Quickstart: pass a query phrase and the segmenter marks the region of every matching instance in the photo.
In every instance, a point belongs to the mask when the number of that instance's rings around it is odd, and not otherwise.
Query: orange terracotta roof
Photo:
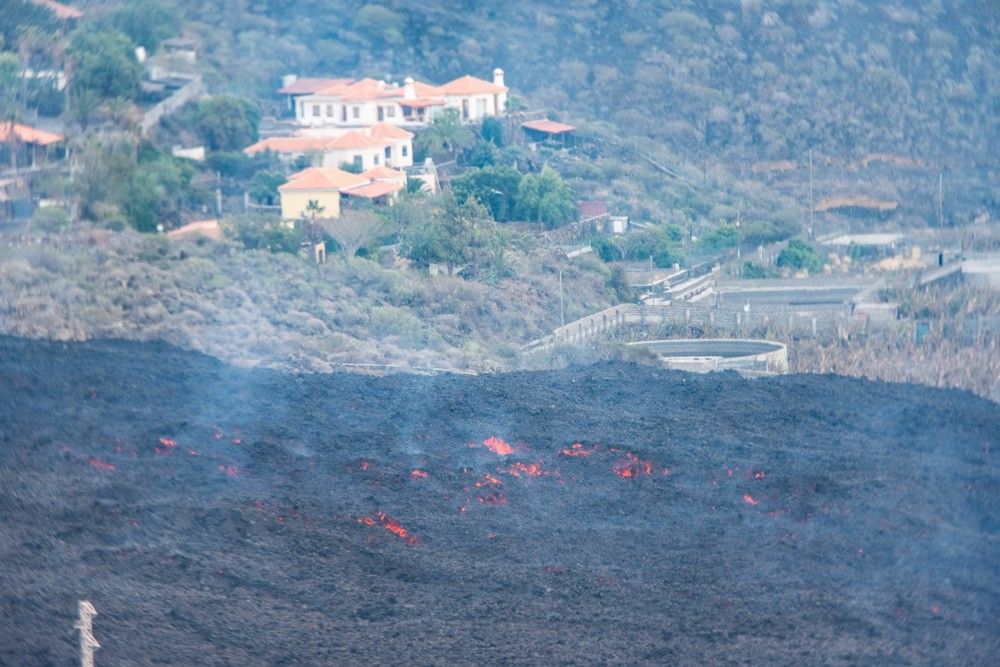
[[[308,94],[317,92],[325,88],[336,86],[343,86],[352,82],[352,79],[344,78],[300,78],[290,85],[280,88],[277,92],[280,94]]]
[[[390,145],[392,141],[382,138],[372,137],[362,131],[357,130],[353,130],[327,141],[327,149],[356,149],[361,148],[384,147]]]
[[[350,196],[355,196],[373,199],[401,190],[405,187],[402,183],[391,181],[375,181],[370,183],[348,188],[342,189],[340,193]]]
[[[434,97],[442,94],[440,87],[418,81],[414,81],[413,86],[415,94],[418,98],[430,97]]]
[[[35,5],[47,8],[58,18],[63,20],[70,19],[79,19],[83,17],[83,11],[53,0],[31,0]]]
[[[391,87],[383,81],[368,78],[357,81],[345,86],[336,93],[340,95],[343,100],[348,101],[363,101],[383,98],[388,97],[401,97],[403,94],[403,89],[399,87]],[[327,93],[324,89],[323,94],[334,94],[332,93]]]
[[[366,184],[370,180],[360,175],[354,174],[335,168],[312,167],[296,173],[289,177],[289,181],[278,188],[279,191],[338,190]]]
[[[400,127],[387,123],[377,123],[367,128],[367,132],[372,138],[381,139],[412,139],[414,134]]]
[[[455,95],[492,94],[507,92],[508,88],[505,86],[498,86],[491,82],[468,75],[453,80],[440,86],[438,94]]]
[[[549,120],[540,120],[522,123],[522,128],[524,128],[550,134],[560,134],[568,132],[575,131],[578,127]]]
[[[298,154],[310,151],[321,151],[327,148],[331,141],[329,137],[295,136],[291,137],[273,137],[262,140],[246,148],[243,152],[248,155],[254,155],[269,150],[279,153],[290,154]]]
[[[373,180],[400,179],[406,179],[406,173],[381,165],[363,172],[360,175]]]
[[[4,142],[9,140],[12,133],[16,140],[25,143],[30,143],[38,145],[45,146],[60,142],[65,138],[61,135],[41,130],[25,125],[8,122],[0,125],[0,142]]]

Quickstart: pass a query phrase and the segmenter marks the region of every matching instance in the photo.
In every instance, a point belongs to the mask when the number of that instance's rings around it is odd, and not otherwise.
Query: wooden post
[[[96,610],[90,602],[81,600],[78,604],[79,619],[73,626],[80,631],[80,661],[81,667],[94,667],[94,650],[101,647],[92,634],[92,618],[97,615]]]

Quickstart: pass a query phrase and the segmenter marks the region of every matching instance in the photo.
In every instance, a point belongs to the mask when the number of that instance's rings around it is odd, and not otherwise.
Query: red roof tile
[[[12,134],[19,141],[23,143],[30,143],[45,146],[60,142],[65,138],[61,135],[41,130],[25,125],[8,122],[0,125],[0,142],[5,142],[9,140]]]
[[[560,134],[568,132],[575,131],[578,127],[549,120],[540,120],[522,123],[522,127],[528,129],[549,134]]]
[[[374,199],[400,190],[405,187],[402,183],[391,181],[375,181],[370,183],[343,189],[341,191],[342,194],[350,196],[356,196]]]
[[[360,175],[354,174],[335,168],[312,167],[291,175],[288,182],[278,187],[278,191],[337,190],[367,184],[370,180]]]
[[[438,87],[440,92],[437,94],[454,95],[493,94],[507,92],[508,88],[505,86],[498,86],[491,82],[467,75],[453,80]]]

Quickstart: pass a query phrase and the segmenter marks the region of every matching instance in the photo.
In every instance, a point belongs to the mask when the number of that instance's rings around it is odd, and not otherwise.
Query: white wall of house
[[[367,170],[379,166],[385,166],[384,150],[380,148],[368,147],[370,148],[329,150],[323,153],[321,166],[326,167],[333,167],[340,168],[343,163],[353,163],[360,162],[362,170]]]
[[[461,118],[468,120],[478,120],[488,116],[493,116],[503,114],[506,106],[506,93],[498,94],[481,94],[465,96],[444,96],[445,106],[458,110]]]
[[[342,102],[335,98],[318,95],[306,95],[298,97],[295,108],[296,120],[299,124],[314,127],[350,127],[369,126],[378,122],[385,122],[396,125],[405,123],[402,110],[398,102],[387,100],[352,102]]]

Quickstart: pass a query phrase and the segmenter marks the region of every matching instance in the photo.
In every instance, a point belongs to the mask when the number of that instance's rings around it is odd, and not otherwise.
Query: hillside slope
[[[100,664],[652,663],[861,664],[883,663],[988,664],[1000,649],[997,438],[1000,416],[995,405],[965,393],[822,376],[790,376],[750,382],[733,375],[696,376],[619,364],[507,375],[367,378],[344,374],[306,376],[242,370],[161,344],[102,342],[69,345],[0,338],[0,562],[5,563],[0,602],[0,664],[69,664],[77,651],[72,625],[78,598],[94,602]]]

